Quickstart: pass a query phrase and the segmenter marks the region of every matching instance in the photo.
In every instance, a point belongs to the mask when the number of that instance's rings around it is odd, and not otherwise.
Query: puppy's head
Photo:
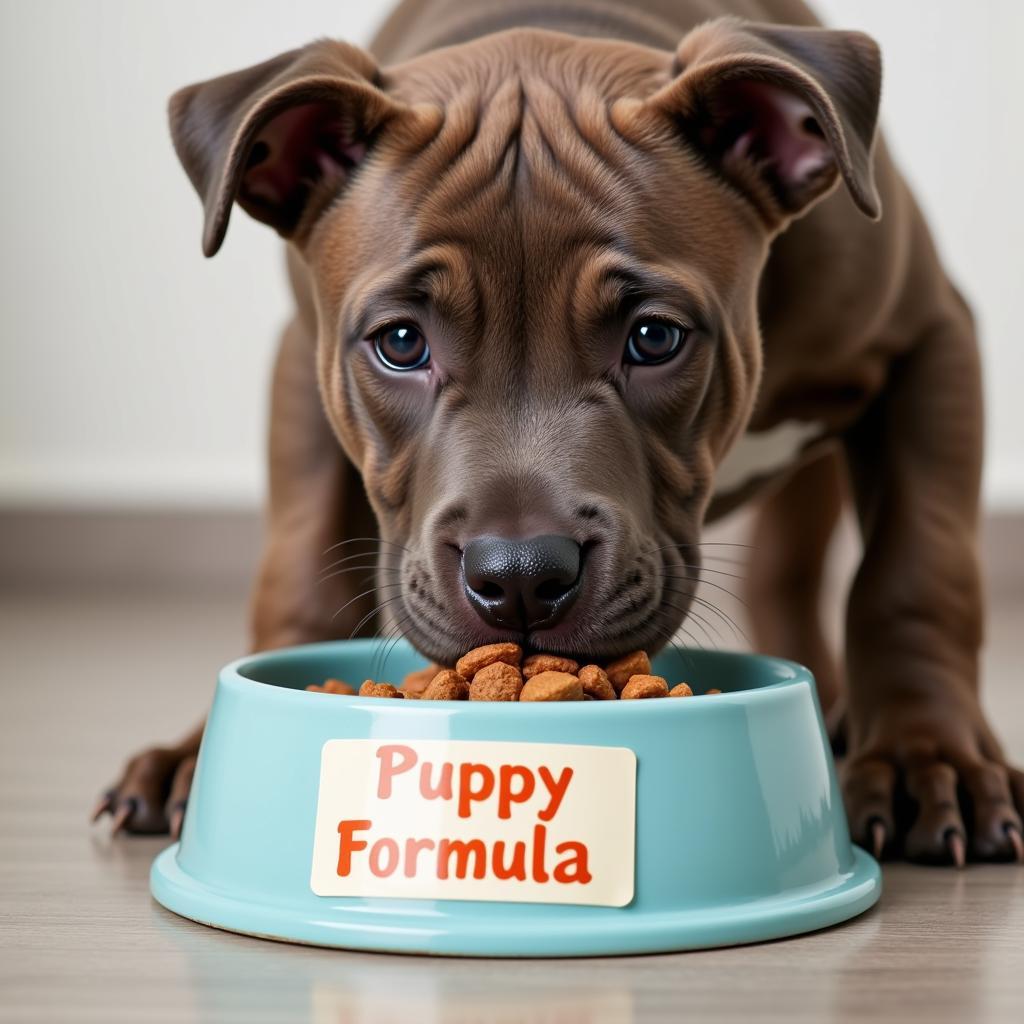
[[[690,32],[675,53],[528,30],[501,33],[380,70],[361,50],[326,40],[242,72],[185,89],[171,100],[172,131],[179,154],[205,205],[205,253],[219,249],[234,202],[290,239],[309,267],[318,314],[318,373],[327,414],[345,451],[361,471],[386,543],[381,570],[393,618],[421,651],[442,662],[479,643],[514,639],[544,650],[609,657],[635,647],[657,648],[682,624],[696,583],[699,533],[717,464],[747,423],[760,377],[757,286],[772,236],[841,181],[864,214],[879,214],[870,161],[881,77],[877,48],[859,34],[717,21]]]

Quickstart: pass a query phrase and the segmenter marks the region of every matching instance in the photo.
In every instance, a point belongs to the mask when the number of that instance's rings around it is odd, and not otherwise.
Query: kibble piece
[[[469,686],[469,701],[518,701],[523,685],[522,677],[517,667],[501,661],[496,661],[488,664],[475,673]]]
[[[578,674],[585,696],[600,700],[615,700],[617,696],[616,692],[604,670],[595,665],[587,665],[580,669]]]
[[[669,690],[668,695],[670,697],[688,697],[693,695],[693,692],[690,686],[686,682],[681,682]]]
[[[322,685],[314,684],[306,687],[306,690],[312,692],[321,692],[342,695],[354,695],[356,692],[354,688],[347,683],[337,679],[326,679]]]
[[[325,691],[337,694],[354,695],[356,691],[353,687],[346,682],[335,678],[326,679],[323,685]]]
[[[442,670],[442,666],[432,664],[423,669],[409,673],[405,678],[401,686],[402,691],[408,696],[421,696],[426,689],[436,676]]]
[[[422,700],[466,700],[469,695],[469,685],[463,677],[453,670],[442,670],[437,673],[421,695]]]
[[[583,687],[579,678],[571,673],[547,670],[539,673],[527,681],[523,688],[519,699],[524,702],[569,701],[579,701],[584,699]]]
[[[455,670],[467,680],[472,680],[479,671],[488,666],[495,663],[503,663],[511,666],[518,667],[522,659],[522,649],[519,645],[511,643],[497,643],[476,648],[465,654],[456,664]]]
[[[665,678],[648,674],[637,674],[632,676],[622,690],[620,696],[622,700],[633,699],[640,699],[664,697],[668,696],[668,686]]]
[[[720,689],[716,688],[710,688],[705,691],[705,694],[708,695],[719,694],[723,692]]]
[[[607,665],[605,669],[607,675],[616,692],[620,694],[631,678],[636,675],[649,675],[651,671],[651,665],[646,651],[639,650],[626,655]]]
[[[579,670],[579,664],[571,659],[549,654],[535,654],[528,657],[523,661],[522,668],[523,675],[527,680],[542,672],[553,671],[577,675]]]
[[[400,698],[404,695],[395,687],[388,683],[379,683],[372,680],[367,680],[360,686],[359,695],[365,697],[392,698]]]

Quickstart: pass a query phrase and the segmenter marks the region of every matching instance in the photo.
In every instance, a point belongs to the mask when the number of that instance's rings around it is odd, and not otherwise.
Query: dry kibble
[[[326,679],[322,685],[313,684],[306,687],[306,690],[312,692],[319,692],[342,695],[355,695],[355,689],[346,682],[336,679]]]
[[[620,696],[623,689],[634,675],[649,675],[651,671],[651,664],[646,652],[641,650],[627,654],[606,666],[605,671],[612,685]]]
[[[391,698],[400,698],[404,695],[397,688],[388,683],[379,683],[372,680],[367,680],[360,686],[359,695],[366,697]]]
[[[495,661],[486,665],[475,673],[469,686],[469,701],[518,701],[523,685],[522,676],[517,667],[501,661]]]
[[[526,682],[520,695],[520,701],[527,702],[568,701],[580,701],[584,699],[583,687],[579,678],[571,673],[549,670],[540,672]]]
[[[346,682],[335,678],[331,678],[324,681],[324,691],[337,694],[354,695],[356,691],[353,687]]]
[[[442,670],[437,673],[421,695],[422,700],[466,700],[469,695],[469,685],[463,677],[453,670]]]
[[[593,699],[604,700],[615,700],[617,696],[616,692],[604,670],[595,665],[588,665],[579,670],[578,675],[585,696]]]
[[[455,670],[467,680],[472,680],[479,671],[492,664],[501,663],[516,667],[518,672],[518,667],[522,659],[522,649],[519,645],[511,643],[496,643],[475,648],[467,653],[456,663]]]
[[[523,675],[527,680],[542,672],[553,671],[577,675],[579,668],[578,663],[570,659],[550,654],[535,654],[528,657],[523,661],[522,668]]]
[[[693,696],[693,689],[683,681],[670,688],[663,677],[653,675],[647,652],[639,650],[619,658],[604,668],[592,663],[579,667],[577,661],[557,655],[538,653],[523,659],[522,647],[512,643],[496,643],[475,648],[459,659],[454,669],[432,665],[407,675],[401,688],[367,679],[357,692],[362,696],[419,700],[459,700],[515,702],[583,701]],[[351,695],[356,692],[349,683],[333,678],[306,687],[307,691]],[[702,691],[709,695],[723,692],[715,687]]]
[[[436,676],[442,670],[442,666],[436,665],[431,665],[408,674],[403,681],[401,689],[408,696],[421,696],[426,689]]]
[[[668,695],[668,686],[665,678],[648,674],[637,674],[632,676],[622,690],[620,695],[621,699],[640,699],[664,697]]]

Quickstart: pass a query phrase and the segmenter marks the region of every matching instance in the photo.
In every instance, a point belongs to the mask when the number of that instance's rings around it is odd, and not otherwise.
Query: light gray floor
[[[236,597],[8,594],[0,600],[0,1018],[12,1021],[312,1021],[336,1024],[590,1024],[693,1020],[969,1022],[1024,1019],[1024,868],[971,866],[963,872],[887,865],[882,903],[863,918],[825,933],[758,946],[670,956],[559,962],[466,961],[353,954],[287,946],[221,933],[178,919],[150,901],[147,869],[162,840],[110,840],[85,824],[87,809],[126,753],[148,742],[171,740],[198,719],[210,697],[215,669],[242,649],[244,602]],[[1019,672],[1024,603],[1002,603],[993,615],[987,659],[987,703],[1011,752],[1024,761],[1024,693]]]

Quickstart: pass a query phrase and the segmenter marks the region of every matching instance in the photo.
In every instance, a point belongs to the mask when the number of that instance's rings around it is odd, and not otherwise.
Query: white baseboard
[[[257,567],[262,531],[262,515],[250,510],[76,508],[70,510],[12,508],[0,509],[0,582],[9,588],[146,589],[193,591],[246,589]]]

